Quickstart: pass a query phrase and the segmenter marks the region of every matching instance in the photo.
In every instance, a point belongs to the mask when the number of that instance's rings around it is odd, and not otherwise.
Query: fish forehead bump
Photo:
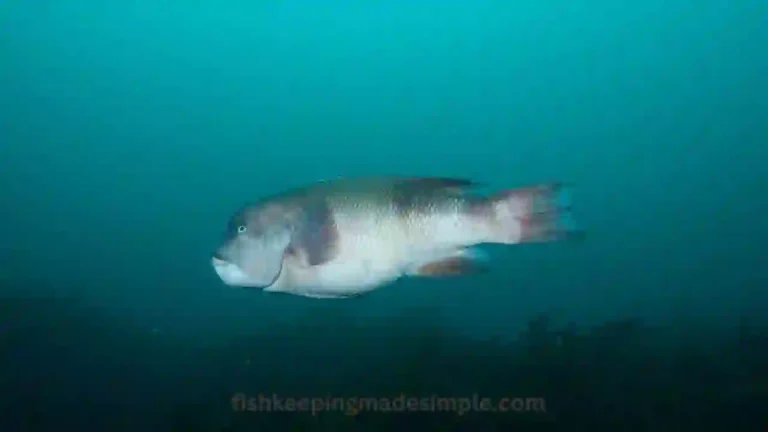
[[[282,226],[286,223],[296,218],[298,207],[298,203],[274,200],[275,201],[262,201],[245,207],[235,214],[232,219],[235,224],[247,226],[249,230],[264,230],[274,226]]]

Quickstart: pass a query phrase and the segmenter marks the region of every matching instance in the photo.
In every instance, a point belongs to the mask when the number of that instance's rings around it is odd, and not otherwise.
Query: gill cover
[[[291,241],[291,231],[287,228],[280,228],[262,234],[256,237],[245,236],[241,241],[238,265],[247,276],[248,284],[252,286],[265,288],[273,284],[279,277],[282,269],[284,254]]]
[[[239,213],[230,220],[228,231],[230,240],[220,253],[224,260],[220,263],[215,263],[219,275],[233,285],[267,288],[275,283],[281,273],[285,256],[288,252],[296,258],[294,261],[309,267],[323,264],[331,260],[336,255],[338,247],[338,234],[332,211],[326,200],[321,197],[304,197],[292,202],[286,199],[276,202],[270,202],[247,208]]]

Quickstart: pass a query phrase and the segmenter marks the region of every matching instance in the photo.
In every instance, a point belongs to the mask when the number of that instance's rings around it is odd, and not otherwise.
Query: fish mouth
[[[242,286],[240,287],[256,286],[249,280],[251,279],[248,274],[241,269],[235,264],[221,259],[214,256],[211,261],[214,269],[219,278],[227,285],[232,286]]]

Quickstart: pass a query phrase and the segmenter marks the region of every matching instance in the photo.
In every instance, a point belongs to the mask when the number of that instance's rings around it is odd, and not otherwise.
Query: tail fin
[[[561,183],[553,183],[505,191],[490,198],[490,202],[486,203],[486,209],[490,209],[490,241],[496,243],[510,244],[557,241],[567,239],[584,233],[576,228],[572,219],[568,190]]]

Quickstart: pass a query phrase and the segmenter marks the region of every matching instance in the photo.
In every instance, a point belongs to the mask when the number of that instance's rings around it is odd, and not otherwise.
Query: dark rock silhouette
[[[586,329],[572,323],[560,327],[548,315],[536,316],[516,339],[473,340],[440,326],[435,310],[415,309],[400,316],[360,322],[344,316],[335,309],[317,308],[301,319],[214,346],[180,340],[121,323],[75,300],[5,298],[0,301],[3,398],[4,430],[51,430],[79,424],[98,430],[241,431],[263,430],[352,431],[367,430],[564,430],[760,430],[765,427],[765,403],[768,399],[768,328],[746,322],[731,331],[712,332],[695,326],[679,329],[649,325],[636,318],[625,318]],[[503,398],[517,398],[506,412],[491,410]],[[412,409],[403,402],[412,397],[434,402]],[[308,398],[306,406],[288,404],[290,398]],[[233,406],[233,396],[243,393],[242,405]]]

